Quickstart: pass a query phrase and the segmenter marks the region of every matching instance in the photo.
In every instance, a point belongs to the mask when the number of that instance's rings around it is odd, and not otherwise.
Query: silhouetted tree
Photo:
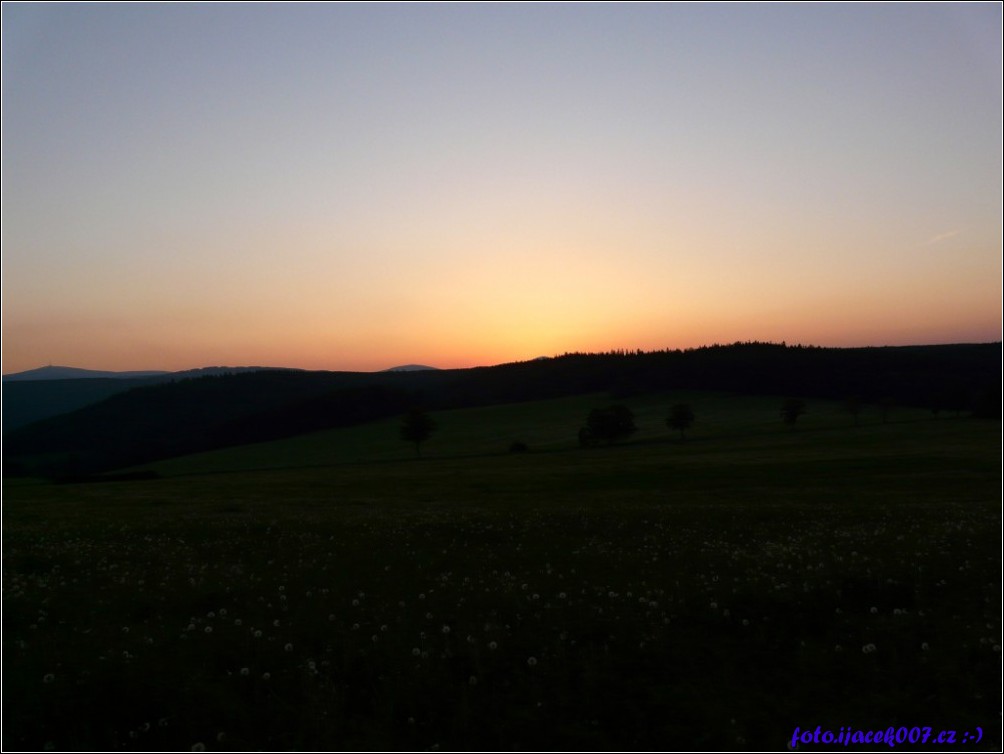
[[[799,417],[806,412],[805,401],[795,398],[787,398],[784,402],[781,409],[781,414],[782,418],[785,423],[793,426]]]
[[[421,443],[428,439],[431,434],[436,428],[436,423],[425,411],[416,408],[409,411],[404,417],[400,432],[402,440],[415,443],[416,455],[421,455],[420,450]]]
[[[856,396],[852,396],[845,399],[843,406],[843,410],[852,416],[856,426],[859,422],[859,417],[862,407],[860,399]]]
[[[887,422],[890,414],[894,406],[894,400],[890,397],[879,398],[878,405],[881,414],[883,424]]]
[[[618,404],[610,407],[599,409],[593,409],[588,416],[585,429],[590,437],[598,441],[605,441],[609,444],[629,436],[637,430],[632,412],[626,406]],[[580,444],[583,439],[583,432],[580,430]]]
[[[516,440],[511,443],[509,447],[509,453],[525,453],[529,451],[528,447],[526,443],[522,441]]]
[[[688,404],[677,404],[671,408],[669,417],[666,419],[666,423],[669,428],[679,430],[681,441],[685,440],[685,431],[695,422],[695,416],[692,407]]]

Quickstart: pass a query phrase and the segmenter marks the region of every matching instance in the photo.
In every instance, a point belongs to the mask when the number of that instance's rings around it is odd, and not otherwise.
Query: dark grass
[[[853,421],[830,406],[814,406],[792,431],[780,426],[773,400],[691,396],[706,401],[687,443],[659,423],[664,399],[635,402],[643,430],[631,444],[586,450],[571,447],[591,398],[445,415],[424,459],[410,459],[391,422],[350,430],[165,462],[158,480],[80,485],[4,483],[4,749],[306,749],[785,749],[794,728],[928,726],[983,732],[982,751],[1001,748],[1000,425],[903,413],[897,421]],[[530,453],[505,453],[515,438],[529,443]]]

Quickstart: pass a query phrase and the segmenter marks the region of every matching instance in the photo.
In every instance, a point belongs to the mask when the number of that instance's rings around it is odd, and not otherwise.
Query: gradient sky
[[[1001,339],[1002,203],[1002,13],[1000,4],[363,5],[3,4],[2,179],[3,373],[54,363],[97,369],[180,369],[216,364],[371,370],[412,362],[462,368],[582,350],[677,348],[753,339],[837,346],[989,341]]]

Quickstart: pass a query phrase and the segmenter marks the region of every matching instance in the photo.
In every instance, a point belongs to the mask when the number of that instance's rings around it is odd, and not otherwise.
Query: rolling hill
[[[91,473],[235,445],[272,440],[334,427],[356,425],[396,415],[415,404],[438,410],[513,403],[603,392],[620,401],[642,393],[687,389],[758,395],[785,395],[914,407],[1000,416],[1001,344],[851,349],[830,349],[747,343],[682,351],[570,354],[552,359],[462,370],[430,370],[372,373],[257,371],[148,385],[120,393],[82,409],[11,431],[4,438],[4,473]]]
[[[40,420],[76,410],[98,402],[120,392],[164,382],[210,376],[268,370],[268,367],[236,367],[214,366],[174,372],[153,371],[114,372],[82,369],[71,367],[49,366],[3,376],[3,400],[2,429],[4,433]],[[283,371],[300,371],[287,368]]]

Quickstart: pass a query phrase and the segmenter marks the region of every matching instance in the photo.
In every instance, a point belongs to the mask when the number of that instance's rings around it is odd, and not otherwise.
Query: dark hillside
[[[87,473],[230,445],[278,438],[302,432],[380,418],[390,411],[402,411],[408,402],[404,388],[392,385],[400,380],[397,374],[379,376],[360,373],[262,371],[200,378],[135,388],[71,413],[47,419],[10,432],[4,442],[5,473],[28,471],[55,475]]]
[[[265,371],[186,380],[134,389],[78,411],[24,427],[4,437],[5,472],[90,473],[178,455],[368,421],[401,413],[412,405],[444,409],[544,399],[605,391],[616,397],[675,389],[713,390],[747,394],[785,395],[901,405],[1000,417],[1001,344],[848,349],[835,349],[748,343],[680,351],[570,354],[550,359],[465,370],[360,373]]]
[[[77,410],[105,399],[115,394],[139,387],[196,378],[259,371],[303,371],[282,368],[213,366],[174,372],[141,373],[137,372],[101,372],[71,368],[51,367],[4,376],[2,428],[4,433],[40,420]],[[64,373],[65,378],[54,377]]]
[[[164,381],[169,378],[159,377],[141,378],[111,378],[22,380],[4,381],[2,389],[3,396],[2,429],[3,434],[31,423],[69,412],[106,399],[114,395],[131,389]]]
[[[854,396],[865,402],[888,401],[895,404],[950,410],[971,410],[988,389],[999,391],[1001,372],[1001,343],[991,344],[841,349],[794,346],[752,342],[679,351],[637,352],[624,351],[601,354],[567,354],[557,358],[463,371],[453,390],[452,400],[466,405],[538,399],[605,390],[617,395],[673,389],[717,390],[749,394],[787,394],[840,400]]]

